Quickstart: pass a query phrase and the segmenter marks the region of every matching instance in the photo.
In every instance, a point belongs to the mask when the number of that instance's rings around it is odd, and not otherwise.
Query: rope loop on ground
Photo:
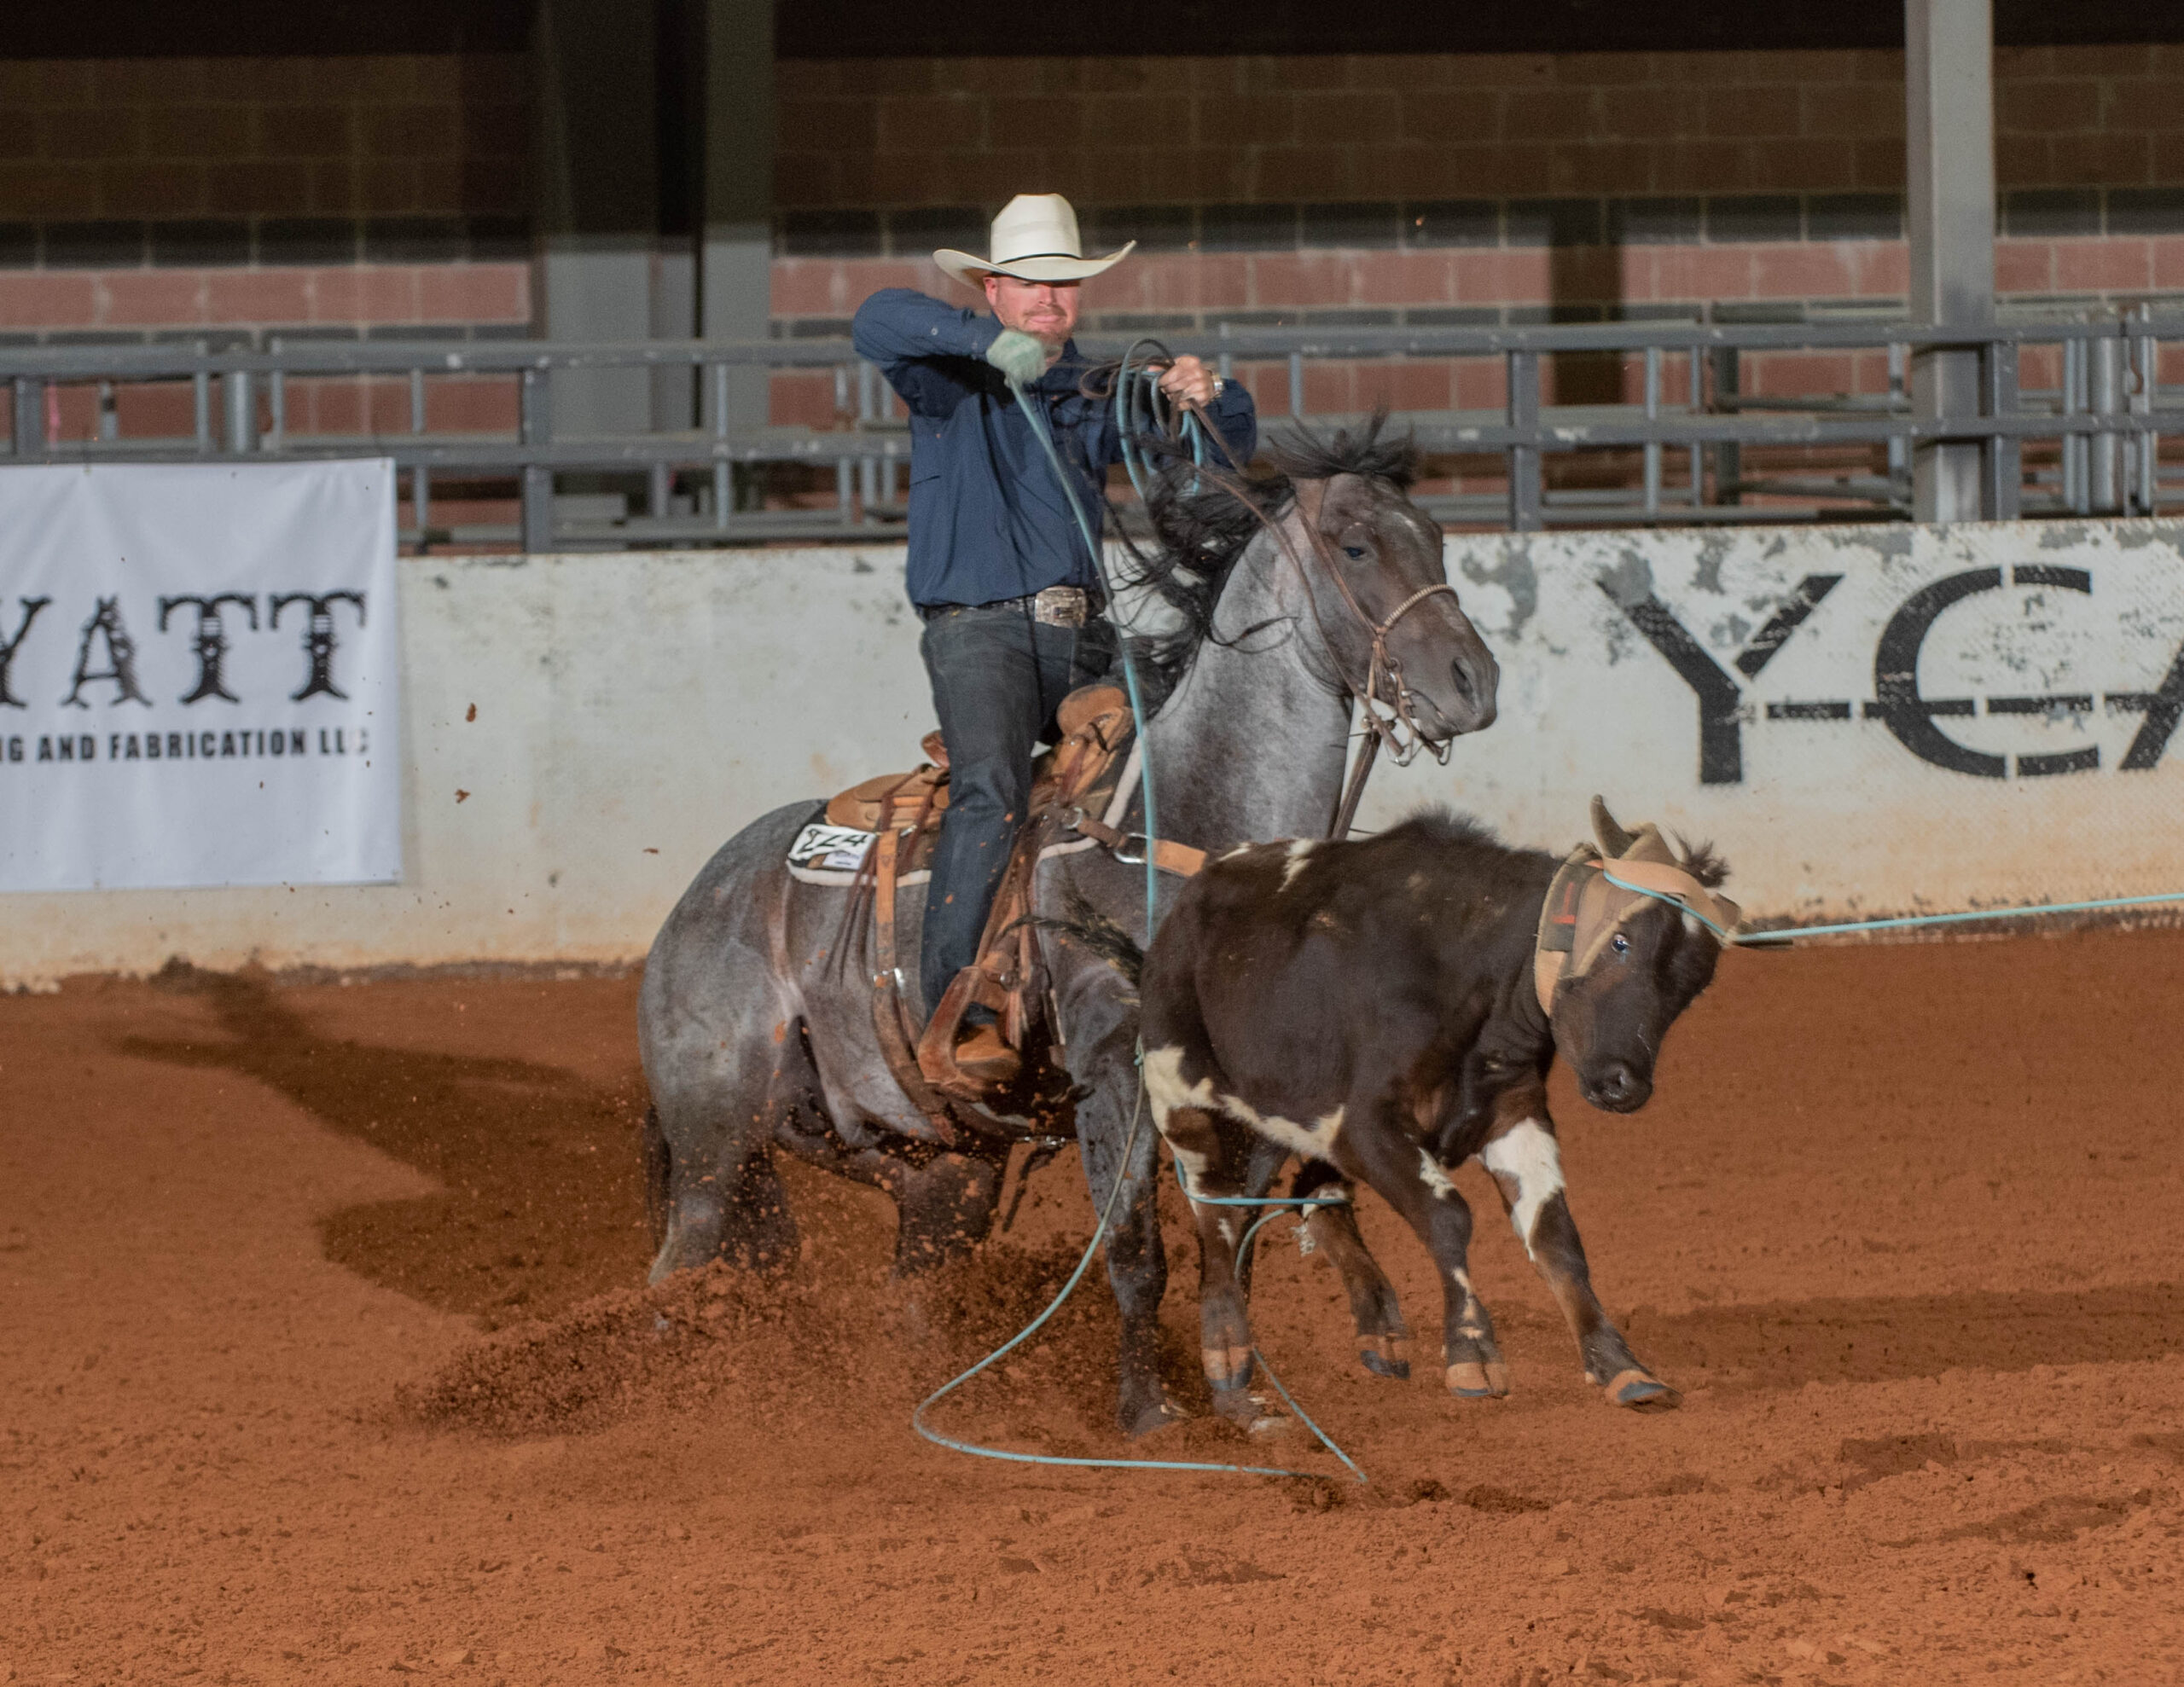
[[[917,1434],[932,1443],[966,1455],[1024,1464],[1069,1467],[1211,1472],[1314,1479],[1314,1473],[1286,1469],[1194,1461],[1093,1458],[1031,1453],[985,1446],[944,1435],[924,1422],[927,1412],[944,1398],[1017,1348],[1048,1323],[1084,1277],[1106,1236],[1124,1189],[1131,1181],[1128,1168],[1141,1125],[1145,1098],[1141,1046],[1136,1055],[1140,1072],[1131,1122],[1118,1173],[1086,1249],[1069,1278],[1043,1310],[1017,1335],[927,1396],[914,1411],[910,1423]],[[1359,1467],[1298,1405],[1255,1345],[1253,1357],[1292,1412],[1363,1486],[1369,1481]],[[1350,1198],[1346,1195],[1300,1197],[1217,1197],[1217,1204],[1296,1209],[1339,1204]],[[1269,1210],[1248,1227],[1238,1249],[1240,1255],[1249,1249],[1259,1228],[1279,1214]]]

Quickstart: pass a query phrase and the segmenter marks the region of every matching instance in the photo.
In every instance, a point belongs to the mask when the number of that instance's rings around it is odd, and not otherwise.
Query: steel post
[[[2150,416],[2155,406],[2158,383],[2158,345],[2154,339],[2144,334],[2133,336],[2129,409],[2135,414]],[[2158,507],[2158,437],[2150,430],[2135,437],[2136,507],[2143,514],[2154,514]],[[2151,307],[2143,300],[2133,315],[2141,325],[2151,319]]]
[[[1715,496],[1717,504],[1733,506],[1741,502],[1741,446],[1734,443],[1725,443],[1715,448]],[[1716,405],[1734,409],[1734,403],[1724,403],[1739,397],[1740,390],[1740,360],[1738,348],[1733,345],[1715,348],[1711,357],[1714,396]]]
[[[19,376],[12,382],[13,403],[13,452],[18,458],[30,458],[40,455],[44,448],[44,381]]]
[[[1988,519],[2016,519],[2021,513],[2021,442],[2014,437],[1998,434],[1989,438],[1983,464],[1982,507]],[[1984,414],[1993,418],[2016,415],[2018,404],[2018,352],[2014,344],[1992,343],[1986,347],[1983,355]]]
[[[521,545],[527,555],[550,553],[554,544],[553,473],[549,467],[531,463],[522,468],[520,501]],[[552,436],[551,403],[545,370],[529,368],[522,372],[520,397],[520,417],[522,443],[537,446],[549,442]]]
[[[773,0],[703,0],[702,148],[698,298],[700,333],[707,339],[763,339],[770,333],[775,102]],[[712,395],[727,405],[728,420],[738,426],[763,426],[769,415],[769,375],[763,367],[723,368],[726,377]]]
[[[1992,321],[1995,278],[1995,179],[1993,126],[1991,0],[1906,0],[1907,171],[1912,321],[1940,328],[1964,328],[1969,340]],[[1914,519],[1928,521],[1976,520],[1982,513],[1982,446],[1975,442],[1922,443],[1912,453]],[[1923,419],[1976,415],[1980,406],[1980,357],[1977,345],[1923,351],[1914,356],[1911,381],[1914,415]]]
[[[224,420],[224,449],[230,453],[241,454],[253,451],[257,447],[258,433],[255,400],[251,375],[247,370],[229,369],[222,375]]]
[[[1658,514],[1661,505],[1663,447],[1658,441],[1649,441],[1643,446],[1643,507],[1647,515]],[[1662,367],[1662,351],[1657,345],[1645,348],[1643,401],[1647,421],[1658,420],[1659,414]]]
[[[2093,435],[2088,443],[2088,475],[2092,513],[2103,514],[2117,513],[2126,507],[2122,476],[2124,459],[2119,434],[2105,432]],[[2106,419],[2121,413],[2123,341],[2116,338],[2103,338],[2089,344],[2090,411]]]
[[[1536,531],[1544,528],[1542,455],[1537,443],[1512,443],[1507,451],[1508,526],[1512,531]],[[1540,420],[1540,357],[1536,351],[1512,351],[1507,354],[1507,423],[1512,430],[1537,431]]]

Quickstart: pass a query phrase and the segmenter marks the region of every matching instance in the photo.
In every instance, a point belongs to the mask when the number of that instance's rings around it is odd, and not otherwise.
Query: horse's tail
[[[1143,948],[1119,923],[1095,907],[1078,888],[1072,884],[1065,891],[1065,918],[1039,918],[1031,922],[1037,928],[1055,931],[1072,939],[1121,972],[1134,989],[1140,983],[1145,957]]]

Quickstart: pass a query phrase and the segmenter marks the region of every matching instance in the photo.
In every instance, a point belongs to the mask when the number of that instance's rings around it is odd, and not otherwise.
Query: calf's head
[[[1541,924],[1536,983],[1560,1055],[1570,1064],[1585,1101],[1611,1112],[1634,1112],[1651,1098],[1655,1062],[1670,1025],[1711,981],[1722,942],[1716,931],[1733,930],[1740,916],[1735,905],[1714,892],[1726,875],[1722,865],[1706,849],[1679,853],[1652,824],[1626,832],[1596,797],[1592,809],[1596,845],[1572,852],[1550,888]]]

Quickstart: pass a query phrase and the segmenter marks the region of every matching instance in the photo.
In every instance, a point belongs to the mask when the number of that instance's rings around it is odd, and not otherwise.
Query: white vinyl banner
[[[0,468],[0,890],[40,890],[386,882],[402,874],[393,468],[385,461],[302,464],[30,466]]]
[[[2170,520],[1451,536],[1448,574],[1502,664],[1501,718],[1489,732],[1459,741],[1445,770],[1426,762],[1376,780],[1362,824],[1379,826],[1424,797],[1470,809],[1523,842],[1560,848],[1583,837],[1588,797],[1600,791],[1625,822],[1650,819],[1718,844],[1733,866],[1730,891],[1754,916],[1824,919],[2184,890],[2184,527]]]

